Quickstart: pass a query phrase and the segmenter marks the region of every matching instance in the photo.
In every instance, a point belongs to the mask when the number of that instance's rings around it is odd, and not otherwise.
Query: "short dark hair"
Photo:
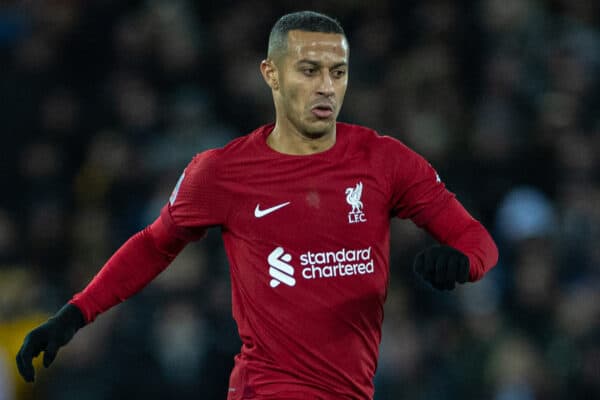
[[[345,33],[340,23],[335,19],[324,14],[312,11],[299,11],[287,14],[278,19],[272,28],[269,36],[268,51],[268,57],[272,58],[283,52],[287,49],[287,35],[289,31],[298,30],[312,32],[316,32],[340,34],[345,36]]]

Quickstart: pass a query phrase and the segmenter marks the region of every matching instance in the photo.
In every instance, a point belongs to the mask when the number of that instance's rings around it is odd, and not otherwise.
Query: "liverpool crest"
[[[361,198],[363,186],[362,182],[358,182],[355,187],[350,187],[345,189],[346,199],[347,203],[352,207],[348,215],[348,222],[353,223],[366,222],[365,214],[363,211],[363,204]]]

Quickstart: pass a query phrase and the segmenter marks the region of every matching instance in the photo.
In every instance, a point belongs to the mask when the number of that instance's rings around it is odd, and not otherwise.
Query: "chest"
[[[367,246],[389,230],[389,191],[383,174],[364,163],[336,162],[307,163],[283,162],[272,165],[255,165],[243,171],[231,171],[228,181],[228,189],[235,200],[226,228],[232,234],[254,241],[260,241],[279,246],[292,244],[296,247],[317,248],[324,246]]]

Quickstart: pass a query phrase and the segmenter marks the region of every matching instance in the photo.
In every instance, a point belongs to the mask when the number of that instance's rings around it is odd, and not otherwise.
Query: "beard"
[[[331,132],[335,122],[334,120],[327,123],[327,127],[308,125],[304,130],[299,130],[302,135],[310,139],[318,139],[325,136]]]
[[[331,118],[325,119],[316,118],[309,110],[305,115],[300,118],[290,118],[290,121],[301,135],[309,139],[318,139],[332,133],[335,128],[336,118],[335,113]]]

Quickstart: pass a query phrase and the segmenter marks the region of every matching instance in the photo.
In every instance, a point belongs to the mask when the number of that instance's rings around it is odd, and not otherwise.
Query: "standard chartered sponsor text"
[[[308,279],[328,278],[332,277],[370,274],[374,272],[374,262],[371,256],[371,247],[361,249],[341,249],[337,251],[315,252],[307,252],[300,255],[300,264],[303,266],[302,273],[303,278]]]

